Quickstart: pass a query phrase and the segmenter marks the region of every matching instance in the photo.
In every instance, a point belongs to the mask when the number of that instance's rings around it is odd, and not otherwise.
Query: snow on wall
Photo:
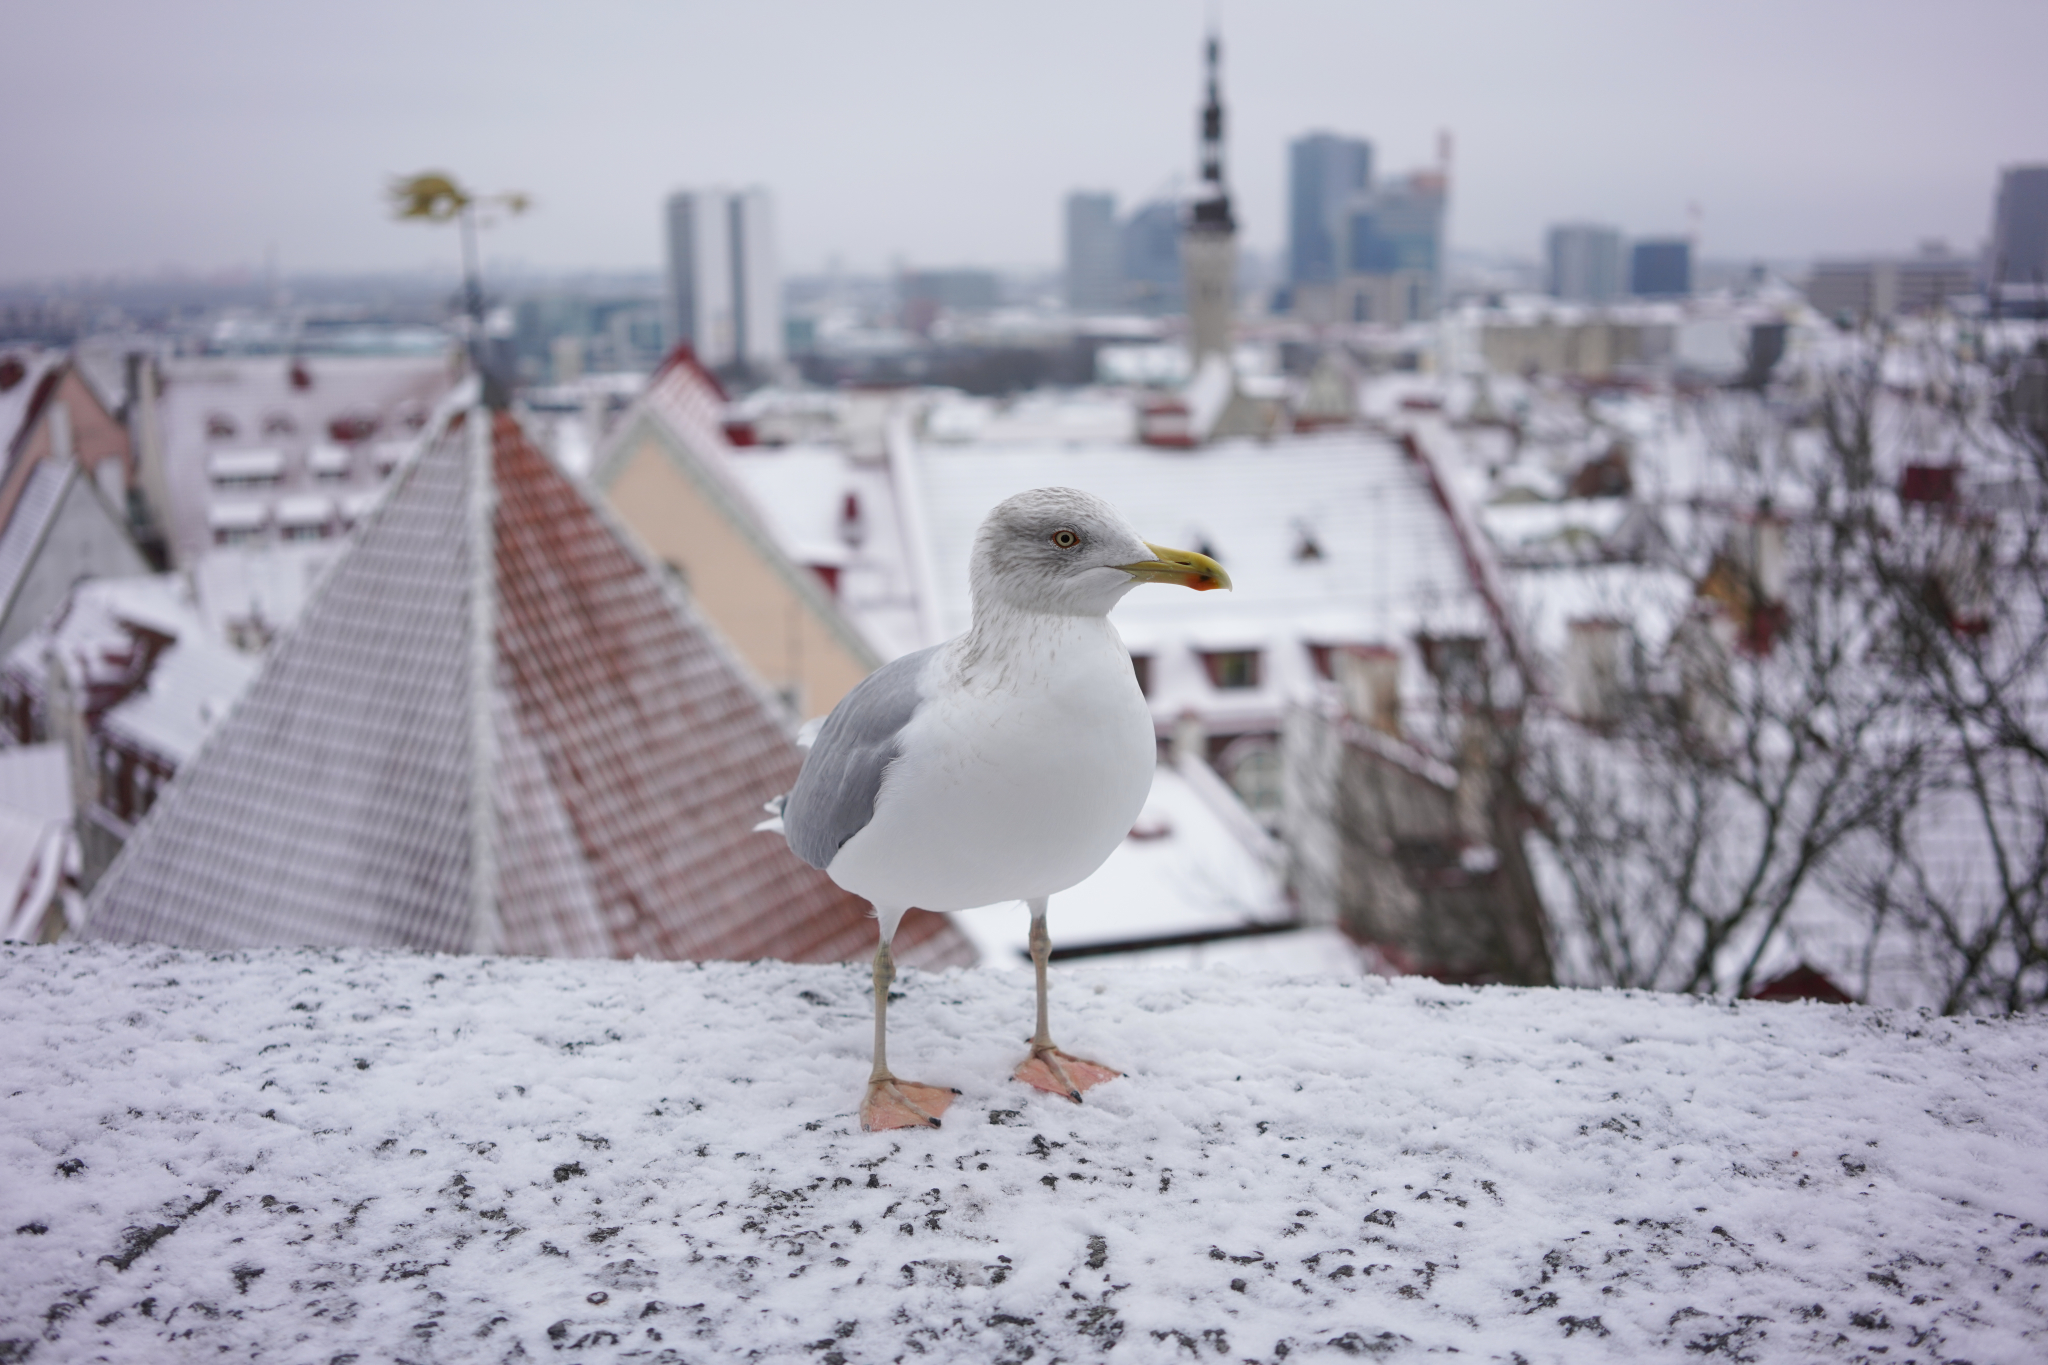
[[[870,1036],[864,972],[848,967],[499,959],[305,950],[223,954],[112,946],[0,948],[0,1360],[716,1360],[1089,1360],[1404,1358],[1455,1349],[1468,1359],[2039,1359],[2048,1354],[2048,1025],[1805,1005],[1719,1004],[1675,997],[1173,972],[1055,970],[1055,1036],[1130,1073],[1076,1107],[1007,1080],[1031,1021],[1029,979],[996,971],[906,972],[891,1023],[899,1071],[963,1090],[941,1131],[862,1135],[852,1120]]]

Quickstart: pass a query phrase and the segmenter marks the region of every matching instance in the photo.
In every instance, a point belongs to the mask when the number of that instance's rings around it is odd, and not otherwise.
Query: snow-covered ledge
[[[221,954],[113,947],[0,949],[0,1360],[533,1360],[1087,1360],[1390,1358],[1455,1350],[1468,1359],[2041,1359],[2048,1354],[2048,1027],[1804,1005],[1718,1004],[1661,996],[1060,968],[1055,974],[1056,1036],[1131,1073],[1076,1107],[1008,1081],[1031,1021],[1029,977],[1005,972],[905,973],[890,1040],[903,1074],[962,1088],[943,1131],[861,1135],[852,1120],[870,1040],[864,969],[520,960],[302,951]]]

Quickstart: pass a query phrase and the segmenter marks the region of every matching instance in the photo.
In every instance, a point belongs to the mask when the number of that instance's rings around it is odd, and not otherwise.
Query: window
[[[269,436],[280,435],[291,435],[297,431],[296,422],[288,413],[274,412],[264,418],[263,429],[264,434]]]
[[[1233,651],[1206,652],[1201,655],[1212,686],[1223,690],[1256,689],[1260,683],[1260,650],[1238,650]]]
[[[246,527],[223,527],[215,529],[214,540],[217,546],[244,546],[261,544],[265,536],[265,530],[261,526],[252,528]]]
[[[328,426],[329,436],[337,442],[354,443],[366,440],[377,432],[378,422],[374,416],[365,414],[344,414],[333,419]]]
[[[238,433],[238,426],[232,418],[224,413],[215,412],[206,417],[206,434],[210,439],[221,440],[234,438]]]
[[[327,537],[328,531],[324,524],[314,523],[283,526],[280,533],[282,541],[299,542],[316,541]]]
[[[1251,812],[1269,826],[1276,823],[1283,804],[1282,759],[1279,747],[1269,736],[1246,736],[1231,742],[1219,757],[1219,764],[1230,785]]]

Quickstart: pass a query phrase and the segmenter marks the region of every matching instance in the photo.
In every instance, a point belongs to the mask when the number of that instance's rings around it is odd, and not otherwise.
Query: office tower
[[[671,340],[690,342],[702,362],[715,370],[760,372],[783,359],[781,280],[775,257],[770,197],[765,189],[710,189],[678,191],[667,200],[665,216],[668,273],[667,324]]]
[[[1184,312],[1185,290],[1182,262],[1182,212],[1179,203],[1163,199],[1138,207],[1119,228],[1120,294],[1122,305],[1150,315]]]
[[[1989,266],[1993,284],[2048,285],[2048,165],[2010,167],[2003,169],[1996,204]]]
[[[1552,226],[1547,235],[1547,290],[1553,297],[1601,304],[1615,299],[1623,293],[1622,241],[1618,229],[1584,223]]]
[[[1065,297],[1068,310],[1078,313],[1114,311],[1120,304],[1120,246],[1113,194],[1073,191],[1065,200]]]
[[[1187,218],[1182,240],[1182,262],[1185,275],[1191,363],[1197,371],[1209,354],[1229,358],[1232,349],[1235,282],[1235,225],[1222,165],[1224,125],[1219,86],[1220,43],[1212,33],[1207,44],[1207,94],[1199,125],[1201,180]]]
[[[1692,293],[1691,242],[1686,239],[1661,239],[1636,242],[1632,248],[1630,258],[1629,292],[1637,297],[1656,298],[1688,297]]]
[[[1397,325],[1435,317],[1442,302],[1443,237],[1448,185],[1447,177],[1439,171],[1423,171],[1392,179],[1356,201],[1347,219],[1342,293],[1349,320]]]
[[[1372,147],[1368,141],[1327,133],[1313,133],[1294,140],[1289,147],[1289,284],[1330,284],[1342,271],[1346,217],[1356,198],[1372,186]]]

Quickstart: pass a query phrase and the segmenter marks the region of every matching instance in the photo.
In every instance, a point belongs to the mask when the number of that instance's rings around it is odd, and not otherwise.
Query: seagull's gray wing
[[[843,844],[869,823],[884,772],[899,753],[899,736],[920,704],[919,681],[937,645],[897,659],[877,670],[848,693],[830,714],[807,755],[796,784],[782,808],[783,831],[792,850],[807,863],[822,870],[830,864]]]

